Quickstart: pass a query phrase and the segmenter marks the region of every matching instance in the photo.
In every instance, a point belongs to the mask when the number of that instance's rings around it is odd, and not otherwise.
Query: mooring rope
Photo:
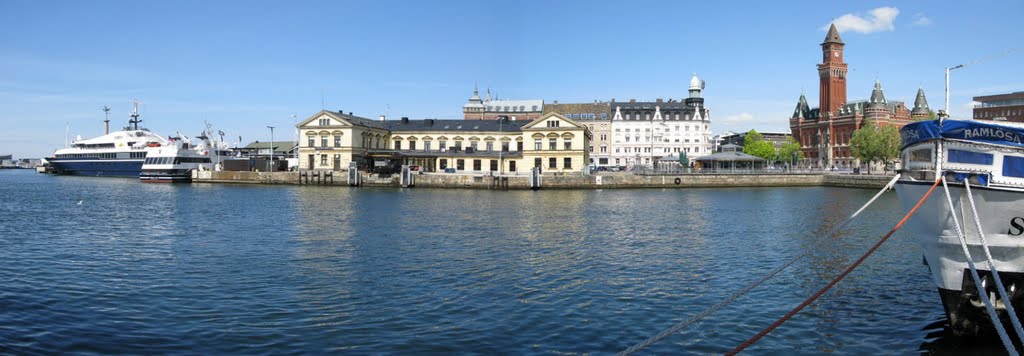
[[[1012,324],[1022,344],[1024,344],[1024,331],[1013,307],[1010,299],[1001,280],[994,264],[994,260],[992,256],[982,229],[982,227],[970,188],[969,180],[964,180],[966,191],[976,226],[978,230],[983,249],[986,255],[988,264],[992,273],[997,286],[997,290],[1004,302]]]
[[[965,234],[962,229],[956,214],[956,210],[951,198],[948,186],[944,174],[941,179],[945,192],[945,196],[950,210],[949,212],[954,224],[955,229],[967,263],[979,294],[979,297],[984,304],[997,332],[1004,346],[1010,355],[1017,356],[1018,354],[999,318],[991,301],[985,291],[981,280],[967,246]]]
[[[850,273],[872,254],[897,231],[898,231],[926,200],[942,180],[938,178],[933,185],[912,209],[885,235],[862,256],[828,284],[781,318],[745,342],[726,354],[727,355],[734,355],[740,352],[756,342],[778,327],[822,295]]]
[[[760,279],[744,287],[723,300],[700,313],[663,331],[656,335],[632,346],[618,353],[617,355],[631,355],[699,321],[715,312],[779,273],[783,270],[814,250],[822,243],[839,231],[847,224],[855,218],[885,192],[891,189],[895,182],[900,178],[900,174],[897,174],[877,193],[870,200],[847,219],[838,225],[811,246],[795,256],[780,266],[774,269]]]

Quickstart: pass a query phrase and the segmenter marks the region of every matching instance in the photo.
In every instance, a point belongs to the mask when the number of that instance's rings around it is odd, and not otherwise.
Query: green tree
[[[886,164],[896,159],[899,155],[902,140],[898,129],[893,126],[887,126],[880,128],[876,127],[874,123],[866,120],[862,127],[854,132],[853,136],[850,141],[851,153],[863,162],[869,163],[868,168],[868,172],[870,175],[870,163],[879,162]]]
[[[899,129],[894,126],[885,126],[878,129],[877,138],[879,140],[877,157],[883,164],[887,164],[896,160],[899,156],[902,143],[902,138],[899,132]]]
[[[765,159],[771,161],[776,157],[776,151],[772,143],[764,140],[762,135],[752,128],[744,137],[744,143],[743,152],[747,154]]]
[[[799,143],[792,137],[789,137],[781,146],[778,151],[781,159],[785,161],[791,161],[795,153],[799,161],[805,157],[800,149]]]
[[[850,140],[850,147],[852,155],[858,158],[860,161],[868,163],[868,172],[870,175],[870,163],[877,160],[877,142],[878,130],[871,121],[865,121],[860,129],[855,130]]]

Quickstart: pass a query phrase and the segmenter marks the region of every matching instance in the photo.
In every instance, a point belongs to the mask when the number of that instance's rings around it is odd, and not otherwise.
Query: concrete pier
[[[544,175],[540,189],[604,189],[746,187],[819,186],[879,189],[891,179],[893,175],[861,175],[814,173],[744,174],[686,174],[664,175],[636,175],[628,173],[585,175]],[[283,172],[197,172],[193,181],[199,183],[278,184],[307,185],[348,186],[348,176],[337,172],[321,171]],[[528,175],[455,174],[437,173],[415,174],[415,187],[424,188],[514,189],[531,189]],[[360,173],[360,186],[401,187],[400,174],[386,175]]]

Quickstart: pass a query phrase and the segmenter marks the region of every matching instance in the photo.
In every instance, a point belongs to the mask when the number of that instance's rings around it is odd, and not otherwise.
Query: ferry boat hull
[[[910,123],[901,129],[903,144],[901,151],[902,168],[895,188],[903,208],[909,211],[939,178],[947,185],[937,187],[907,224],[907,229],[919,243],[933,283],[937,288],[952,331],[955,335],[984,338],[995,336],[998,325],[1012,331],[1010,310],[1014,310],[1016,319],[1024,319],[1024,236],[1024,162],[1024,125],[948,119]],[[1006,294],[1005,299],[999,292],[993,269],[997,272]],[[983,299],[991,300],[996,321],[991,317]],[[972,261],[980,279],[975,280],[967,261]]]
[[[962,183],[949,183],[951,199],[956,210],[951,212],[943,190],[939,187],[911,219],[907,227],[922,249],[924,261],[937,288],[952,331],[959,335],[994,335],[994,327],[979,296],[977,287],[971,275],[953,220],[956,216],[965,235],[968,249],[985,287],[986,294],[994,302],[997,314],[1003,323],[1010,325],[1007,310],[996,289],[968,200]],[[1024,274],[1021,268],[1024,264],[1024,214],[1019,203],[1024,197],[1024,192],[992,189],[972,185],[971,190],[984,235],[996,269],[1019,318],[1024,318],[1020,311],[1024,310]],[[898,182],[895,187],[904,209],[909,210],[930,188],[931,182]]]
[[[140,182],[151,183],[190,183],[192,180],[192,176],[191,171],[181,172],[183,173],[157,172],[144,171],[139,176]]]
[[[107,177],[128,177],[132,178],[139,177],[144,159],[97,159],[81,158],[73,159],[47,158],[56,173],[67,175]]]

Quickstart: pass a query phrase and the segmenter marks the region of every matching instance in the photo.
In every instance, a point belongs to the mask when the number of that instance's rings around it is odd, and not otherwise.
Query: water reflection
[[[0,345],[41,353],[80,352],[125,353],[141,349],[164,353],[342,352],[347,353],[600,353],[619,351],[705,309],[804,249],[871,196],[871,191],[819,188],[675,189],[575,191],[509,191],[207,185],[155,186],[130,181],[0,173],[0,209],[7,217],[33,224],[0,223],[0,280],[5,281],[0,299]],[[916,245],[899,233],[849,278],[751,350],[760,353],[912,353],[941,341],[922,329],[942,313]],[[868,248],[899,214],[895,199],[890,196],[823,248],[698,325],[650,348],[652,353],[722,353],[746,339],[796,305]],[[62,335],[61,342],[45,335]],[[939,351],[952,347],[939,342]],[[85,209],[73,203],[84,199]]]

